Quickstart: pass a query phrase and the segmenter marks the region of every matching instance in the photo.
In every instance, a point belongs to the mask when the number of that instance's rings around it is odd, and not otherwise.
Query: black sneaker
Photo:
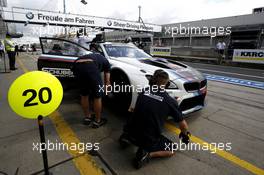
[[[149,152],[146,151],[141,148],[139,148],[136,153],[135,166],[136,169],[140,169],[142,166],[150,161],[150,157]]]
[[[83,120],[83,124],[86,125],[91,125],[89,124],[93,121],[92,117],[88,118],[90,117],[85,117]]]
[[[83,120],[83,124],[86,125],[90,125],[90,124],[95,118],[95,114],[91,114],[91,117],[85,117]]]
[[[93,120],[92,127],[93,128],[98,128],[102,126],[107,123],[107,119],[103,118],[101,118],[100,122],[94,121]]]

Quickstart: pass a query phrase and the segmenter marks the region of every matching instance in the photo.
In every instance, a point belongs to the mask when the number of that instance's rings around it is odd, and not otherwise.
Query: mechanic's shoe
[[[119,143],[121,148],[123,149],[127,148],[130,144],[129,135],[126,133],[122,133],[122,134],[119,138]]]
[[[94,121],[93,120],[92,127],[93,128],[98,128],[102,126],[107,123],[107,119],[103,118],[101,118],[100,122]]]
[[[85,117],[83,120],[83,124],[86,125],[91,125],[89,124],[93,121],[92,117]]]
[[[135,166],[136,169],[140,169],[142,166],[150,161],[150,157],[149,152],[147,152],[141,148],[139,148],[136,153]]]
[[[89,117],[85,117],[83,120],[83,124],[86,125],[90,125],[91,123],[95,118],[95,114],[91,114],[91,116]]]

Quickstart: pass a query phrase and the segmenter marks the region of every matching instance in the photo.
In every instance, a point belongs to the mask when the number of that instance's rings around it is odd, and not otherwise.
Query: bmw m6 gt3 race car
[[[178,103],[179,107],[183,114],[187,114],[202,109],[205,105],[205,98],[207,90],[207,81],[201,73],[191,67],[176,61],[162,58],[155,58],[149,55],[131,43],[118,43],[102,42],[96,44],[98,52],[99,52],[108,59],[111,65],[111,84],[126,86],[125,85],[145,88],[149,84],[149,79],[156,69],[163,69],[169,74],[170,82],[166,89],[170,96],[174,98]],[[80,56],[92,53],[89,49],[72,41],[56,38],[41,37],[40,42],[42,49],[42,53],[38,59],[38,70],[49,72],[56,76],[62,81],[66,79],[71,81],[74,77],[73,73],[71,70],[75,60]],[[134,91],[124,92],[113,92],[114,97],[118,97],[123,102],[128,104],[129,109],[133,109],[135,104],[138,92]]]

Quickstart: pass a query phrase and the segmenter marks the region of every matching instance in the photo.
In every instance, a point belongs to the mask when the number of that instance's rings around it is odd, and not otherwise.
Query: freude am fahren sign
[[[34,9],[28,9],[16,7],[11,8],[3,8],[3,17],[4,21],[11,22],[26,22],[38,24],[47,24],[62,25],[77,26],[98,27],[116,29],[135,30],[142,31],[157,32],[161,32],[161,26],[158,25],[145,23],[145,24],[137,22],[116,19],[99,17],[83,15],[69,14],[62,14],[64,13],[46,11]]]
[[[235,49],[233,53],[233,61],[236,62],[242,62],[253,63],[257,63],[264,64],[264,50],[250,49]]]

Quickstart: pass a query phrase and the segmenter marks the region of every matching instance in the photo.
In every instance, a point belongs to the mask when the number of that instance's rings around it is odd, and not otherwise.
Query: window
[[[42,52],[45,54],[57,55],[68,56],[73,56],[78,57],[87,54],[92,53],[87,50],[83,48],[76,43],[73,42],[60,39],[49,39],[41,38]]]
[[[105,44],[104,46],[108,55],[111,57],[121,57],[138,58],[150,58],[152,57],[143,51],[135,47],[133,47],[126,45],[117,45]]]

